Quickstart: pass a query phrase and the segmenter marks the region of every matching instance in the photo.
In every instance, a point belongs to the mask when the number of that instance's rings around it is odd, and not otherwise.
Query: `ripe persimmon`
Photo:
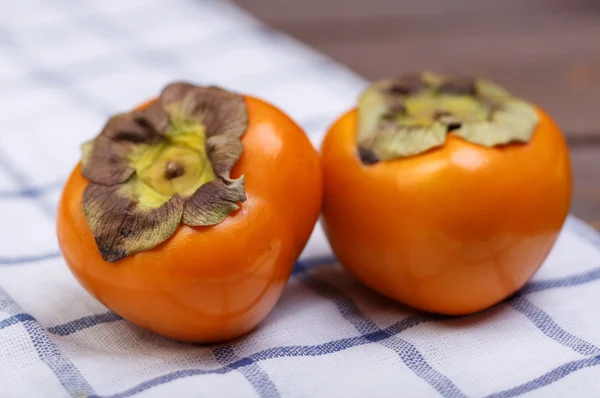
[[[465,314],[478,311],[497,303],[520,289],[541,265],[553,246],[568,213],[572,188],[570,159],[565,139],[557,126],[544,111],[510,95],[498,86],[482,80],[470,78],[448,78],[428,73],[418,73],[372,84],[361,96],[358,107],[341,116],[328,131],[321,148],[324,183],[323,226],[334,252],[345,269],[369,287],[397,301],[422,310],[445,314]]]
[[[195,342],[214,342],[236,338],[255,328],[269,313],[282,293],[295,262],[311,234],[320,210],[322,186],[319,156],[301,129],[281,111],[266,102],[216,88],[177,83],[166,87],[158,99],[152,100],[132,111],[112,117],[98,136],[83,147],[82,163],[76,166],[67,182],[59,205],[57,227],[59,243],[66,262],[77,279],[94,297],[121,316],[135,324],[176,340]]]

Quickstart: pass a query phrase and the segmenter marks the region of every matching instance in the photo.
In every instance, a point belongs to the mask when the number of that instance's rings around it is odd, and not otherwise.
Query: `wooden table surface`
[[[575,190],[572,212],[600,228],[600,0],[317,0],[236,0],[239,4],[273,27],[288,33],[348,66],[365,78],[374,79],[393,76],[405,71],[427,69],[444,73],[469,73],[485,76],[503,85],[513,92],[545,108],[559,123],[570,143],[575,179]]]

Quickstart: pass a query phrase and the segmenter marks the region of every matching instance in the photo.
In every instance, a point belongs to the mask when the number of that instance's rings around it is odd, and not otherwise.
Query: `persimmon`
[[[334,252],[345,269],[369,287],[397,301],[421,310],[452,315],[473,313],[497,303],[519,290],[537,270],[551,250],[568,213],[572,188],[570,159],[565,139],[557,126],[543,110],[511,95],[501,88],[484,80],[467,77],[450,78],[426,72],[403,75],[397,79],[373,83],[361,96],[357,107],[342,115],[330,128],[321,147],[324,182],[323,225]]]
[[[118,314],[135,324],[176,340],[194,342],[216,342],[238,337],[252,330],[268,315],[282,293],[295,262],[310,236],[320,211],[322,186],[319,156],[302,130],[280,110],[256,98],[236,94],[214,87],[198,87],[184,82],[167,85],[159,97],[131,111],[113,116],[97,137],[83,147],[82,162],[75,167],[64,188],[58,211],[57,228],[59,243],[66,262],[77,279],[94,297]]]

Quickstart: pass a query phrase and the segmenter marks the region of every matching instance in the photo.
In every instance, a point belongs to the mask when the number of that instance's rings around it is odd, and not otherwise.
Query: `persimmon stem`
[[[165,169],[165,177],[169,180],[182,176],[184,173],[184,167],[180,164],[174,161],[168,161],[166,166]]]

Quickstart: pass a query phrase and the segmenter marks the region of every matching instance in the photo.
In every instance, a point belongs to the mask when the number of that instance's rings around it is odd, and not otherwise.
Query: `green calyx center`
[[[177,121],[169,123],[165,137],[158,144],[140,144],[130,153],[130,166],[136,171],[131,186],[125,186],[129,194],[137,199],[142,208],[156,208],[167,202],[173,195],[178,194],[184,198],[190,196],[206,183],[216,179],[211,162],[206,152],[206,129],[200,122],[192,120],[185,120]]]
[[[403,125],[420,125],[427,126],[445,118],[450,118],[454,119],[458,122],[467,122],[484,121],[488,119],[491,111],[489,104],[482,103],[471,97],[448,94],[440,94],[430,91],[421,94],[406,98],[404,105],[406,110],[396,116],[397,123]]]
[[[535,108],[524,101],[514,97],[495,84],[483,80],[467,77],[449,78],[425,72],[423,73],[405,75],[393,80],[374,82],[360,97],[358,108],[357,142],[359,155],[364,164],[371,164],[376,162],[417,155],[443,145],[448,134],[452,134],[472,143],[488,147],[492,147],[511,143],[527,143],[531,138],[539,120]]]

